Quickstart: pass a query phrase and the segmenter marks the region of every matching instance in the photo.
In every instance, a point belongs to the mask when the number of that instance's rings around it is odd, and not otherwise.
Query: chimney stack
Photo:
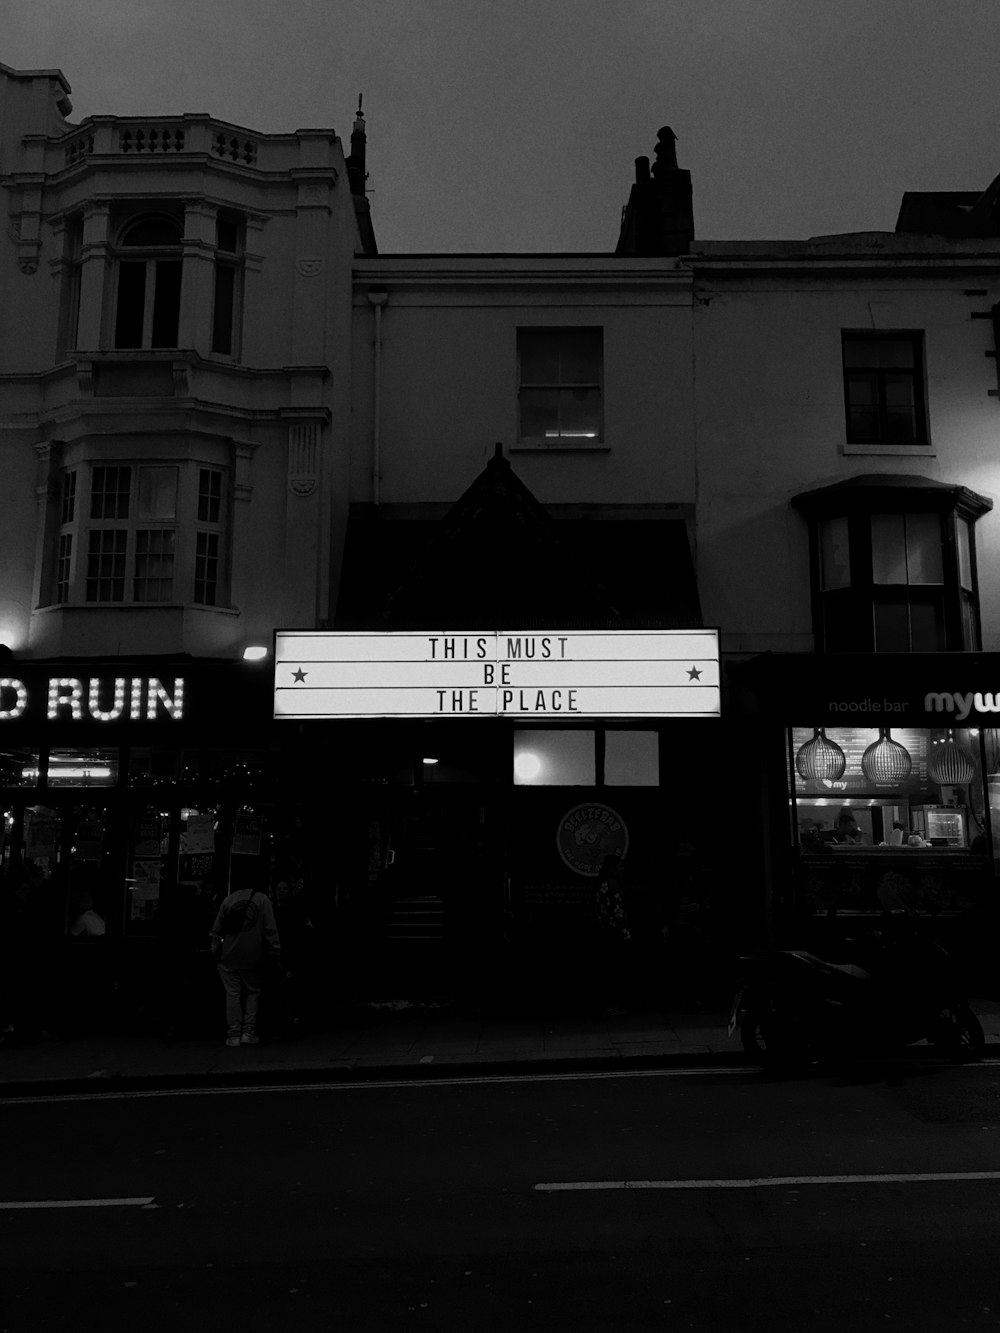
[[[671,257],[687,253],[694,238],[692,190],[690,172],[678,168],[675,149],[676,137],[669,126],[658,130],[654,164],[650,167],[649,157],[635,158],[635,183],[632,187],[628,203],[623,211],[621,230],[615,254],[623,255]]]

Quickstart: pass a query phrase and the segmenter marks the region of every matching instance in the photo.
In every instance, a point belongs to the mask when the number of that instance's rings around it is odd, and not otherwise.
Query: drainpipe
[[[374,341],[372,453],[372,491],[373,503],[377,507],[380,502],[381,457],[380,452],[380,408],[381,386],[381,361],[382,345],[381,322],[382,307],[388,302],[388,293],[384,290],[368,290],[367,297],[374,310]]]

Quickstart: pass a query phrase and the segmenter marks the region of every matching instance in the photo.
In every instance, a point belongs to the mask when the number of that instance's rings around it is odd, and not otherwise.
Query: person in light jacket
[[[218,956],[218,971],[226,994],[227,1046],[257,1045],[256,1024],[265,954],[280,955],[280,941],[272,905],[266,893],[253,889],[241,890],[227,896],[221,904],[211,931],[213,950]]]

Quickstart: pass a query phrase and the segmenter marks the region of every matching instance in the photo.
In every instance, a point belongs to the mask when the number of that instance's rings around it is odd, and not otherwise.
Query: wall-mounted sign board
[[[634,631],[475,631],[381,632],[277,631],[275,643],[274,716],[287,719],[492,716],[539,717],[558,722],[579,717],[718,717],[720,713],[719,653],[717,629]]]

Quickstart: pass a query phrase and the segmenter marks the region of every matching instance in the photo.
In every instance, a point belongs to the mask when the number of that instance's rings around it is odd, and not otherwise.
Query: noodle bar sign
[[[324,718],[527,716],[561,720],[568,717],[719,717],[720,711],[718,631],[708,630],[500,632],[280,632],[276,633],[274,717],[293,719]]]

